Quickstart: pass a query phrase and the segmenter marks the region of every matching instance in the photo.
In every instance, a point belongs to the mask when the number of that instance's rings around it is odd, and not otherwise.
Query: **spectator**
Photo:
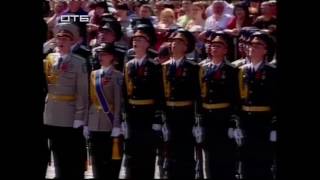
[[[179,8],[176,10],[176,15],[178,20],[179,19],[186,14],[186,12],[183,8]]]
[[[227,33],[234,36],[238,36],[239,34],[240,28],[244,27],[245,26],[250,26],[252,23],[251,18],[250,20],[248,6],[243,2],[239,2],[234,5],[234,16],[232,20],[230,22],[225,31]]]
[[[179,26],[176,24],[175,19],[175,15],[173,10],[168,8],[167,8],[163,10],[162,11],[160,15],[160,20],[158,24],[156,25],[157,37],[158,40],[155,46],[155,49],[158,50],[162,43],[166,41],[167,41],[169,31],[173,29],[177,29]]]
[[[162,1],[157,1],[155,4],[155,15],[159,18],[160,18],[160,14],[161,12],[164,8],[164,2]]]
[[[151,6],[147,4],[145,4],[141,6],[139,10],[139,17],[142,18],[149,18],[154,25],[157,21],[156,17],[155,17]]]
[[[81,7],[84,11],[88,13],[91,9],[90,6],[91,2],[88,0],[82,0]]]
[[[205,46],[204,42],[202,41],[200,37],[199,37],[201,32],[203,31],[203,27],[199,25],[193,25],[189,30],[193,35],[195,37],[196,41],[194,50],[190,53],[186,54],[187,58],[189,58],[193,61],[198,63],[206,57]]]
[[[233,13],[233,8],[234,8],[232,4],[230,4],[227,2],[223,0],[219,0],[223,2],[225,8],[224,9],[224,10],[223,14],[227,14],[232,15]],[[207,7],[205,13],[207,17],[212,16],[213,12],[213,4],[218,0],[215,0],[212,4]]]
[[[117,20],[120,22],[121,26],[121,28],[123,35],[119,43],[120,44],[128,48],[128,46],[130,42],[128,36],[126,35],[126,31],[130,24],[130,19],[128,15],[129,9],[128,5],[125,3],[118,3],[115,7],[117,11],[116,16],[117,16]]]
[[[189,30],[194,26],[202,26],[202,28],[205,24],[205,17],[204,10],[205,8],[203,3],[201,2],[195,2],[192,4],[191,11],[192,11],[191,18],[192,20],[187,24],[185,29],[188,30]]]
[[[260,8],[261,0],[250,0],[249,5],[249,10],[250,16],[253,20],[254,21],[260,13]]]
[[[82,1],[74,0],[69,0],[68,3],[68,9],[62,14],[65,15],[71,15],[69,14],[76,15],[88,15],[88,13],[81,8]],[[74,23],[78,26],[80,31],[80,35],[83,39],[87,39],[86,34],[86,22],[80,22],[77,18],[76,21]],[[83,45],[86,45],[86,41],[83,41]]]
[[[60,17],[62,14],[67,8],[67,3],[65,1],[61,0],[57,1],[54,5],[54,12],[53,16],[52,16],[47,20],[48,28],[49,31],[53,31],[52,30],[58,22],[60,18]]]
[[[162,9],[160,16],[160,21],[158,23],[156,27],[159,29],[165,30],[168,29],[178,28],[178,26],[175,21],[175,14],[173,10],[168,8],[167,8],[163,10]]]
[[[232,16],[227,14],[224,14],[224,7],[225,9],[224,1],[219,0],[215,0],[212,7],[213,9],[213,15],[207,18],[204,26],[205,30],[222,30],[226,29],[228,24],[232,18]]]
[[[192,5],[190,0],[186,0],[182,1],[182,9],[185,13],[185,15],[181,16],[180,15],[177,21],[177,23],[180,27],[185,28],[187,24],[191,21],[192,18],[190,17],[192,16],[191,5]]]
[[[94,7],[93,10],[93,16],[90,17],[90,22],[91,24],[95,24],[97,25],[101,24],[102,19],[102,15],[105,13],[107,13],[108,9],[107,4],[104,2],[97,2],[92,6]]]
[[[263,2],[261,5],[261,13],[262,15],[258,17],[257,18],[253,24],[255,26],[258,28],[263,29],[269,33],[271,34],[275,32],[276,31],[276,27],[277,21],[275,17],[274,17],[270,8],[270,2]]]
[[[275,0],[268,1],[271,3],[269,5],[272,16],[277,17],[277,1],[276,0]]]

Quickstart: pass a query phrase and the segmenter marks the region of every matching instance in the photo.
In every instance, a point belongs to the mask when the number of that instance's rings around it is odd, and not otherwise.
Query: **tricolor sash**
[[[110,110],[109,107],[108,103],[105,97],[103,92],[103,88],[102,79],[103,69],[100,70],[96,71],[95,76],[95,88],[97,96],[98,101],[99,99],[100,104],[103,109],[103,111],[107,114],[113,124],[114,116]]]

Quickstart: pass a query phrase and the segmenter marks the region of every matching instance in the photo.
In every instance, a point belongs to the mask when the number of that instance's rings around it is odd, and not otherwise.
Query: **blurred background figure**
[[[261,13],[261,15],[257,17],[257,18],[253,23],[253,25],[260,29],[262,29],[269,33],[270,34],[274,33],[276,30],[277,24],[277,20],[275,16],[273,16],[274,10],[275,9],[270,8],[270,2],[268,1],[261,3],[261,9],[260,7]]]
[[[192,13],[191,8],[192,4],[191,0],[183,0],[182,2],[182,6],[180,10],[181,13],[181,9],[185,14],[181,16],[180,14],[179,17],[177,20],[177,23],[180,27],[185,28],[187,24],[191,21],[192,17]]]
[[[56,2],[55,0],[53,6],[54,4],[53,13],[54,13],[51,17],[47,19],[48,29],[50,31],[52,31],[55,26],[58,22],[60,18],[60,17],[64,12],[67,8],[68,6],[66,2],[67,1],[61,0],[57,0]]]
[[[205,24],[204,29],[207,30],[222,30],[226,29],[228,24],[232,18],[234,16],[224,13],[225,6],[224,1],[219,0],[215,0],[212,5],[213,13],[211,16],[207,18]]]
[[[245,26],[250,26],[252,23],[252,21],[249,15],[249,12],[248,7],[245,2],[244,2],[241,1],[234,4],[234,9],[233,14],[234,16],[229,23],[226,30],[224,31],[227,33],[234,36],[238,36],[239,34],[240,29]]]
[[[190,30],[193,26],[202,26],[202,28],[205,24],[206,17],[204,12],[205,8],[205,7],[204,3],[200,2],[193,2],[191,8],[192,13],[191,14],[191,19],[188,23],[185,28],[186,30]]]

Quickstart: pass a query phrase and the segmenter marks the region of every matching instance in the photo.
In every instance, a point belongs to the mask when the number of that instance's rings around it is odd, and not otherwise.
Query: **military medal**
[[[261,79],[264,80],[266,79],[266,73],[267,72],[263,71]]]
[[[222,71],[222,77],[220,78],[225,79],[226,78],[225,71]]]
[[[185,77],[186,75],[186,69],[184,68],[182,76]]]
[[[102,84],[105,85],[106,85],[110,82],[111,78],[107,77],[102,79]]]
[[[263,77],[262,76],[261,72],[257,72],[255,77],[256,77],[257,80],[259,80]]]
[[[148,74],[148,70],[146,66],[144,73],[144,76],[147,76]]]
[[[61,66],[60,70],[63,72],[67,72],[69,68],[69,64],[67,63],[63,63]]]

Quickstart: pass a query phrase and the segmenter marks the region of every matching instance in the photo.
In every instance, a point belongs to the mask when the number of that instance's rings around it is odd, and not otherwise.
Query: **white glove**
[[[231,139],[235,138],[234,137],[235,132],[233,131],[236,131],[232,128],[228,128],[228,137]]]
[[[121,129],[119,127],[115,127],[112,129],[111,136],[112,137],[119,137],[121,134]]]
[[[78,128],[84,125],[84,121],[80,120],[74,120],[73,127],[74,128]]]
[[[272,142],[276,142],[277,140],[277,131],[276,130],[272,130],[270,133],[270,141]]]
[[[128,139],[129,137],[128,129],[127,124],[126,122],[122,122],[121,125],[121,134],[123,134],[125,139]]]
[[[234,131],[234,138],[238,139],[242,139],[243,138],[243,134],[241,130],[242,129],[236,128]]]
[[[161,131],[162,128],[161,124],[152,124],[152,129],[155,131]]]
[[[170,141],[169,140],[169,132],[165,123],[162,127],[163,140],[166,142]]]
[[[84,138],[88,140],[89,139],[89,135],[90,133],[88,129],[88,126],[84,126],[83,129],[83,136],[86,137]]]
[[[192,132],[195,138],[196,138],[196,142],[199,143],[201,143],[203,140],[202,136],[203,134],[203,128],[200,126],[197,126],[193,127],[193,128]]]

